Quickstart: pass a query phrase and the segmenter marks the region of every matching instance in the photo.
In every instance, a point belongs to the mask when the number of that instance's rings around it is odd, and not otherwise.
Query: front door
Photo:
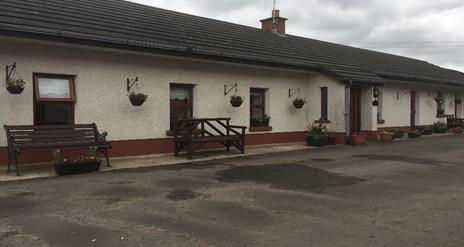
[[[353,134],[361,131],[361,87],[359,86],[352,86],[350,92],[350,134]]]
[[[416,125],[416,93],[415,91],[411,91],[411,105],[410,122],[410,126],[412,130],[415,129]]]

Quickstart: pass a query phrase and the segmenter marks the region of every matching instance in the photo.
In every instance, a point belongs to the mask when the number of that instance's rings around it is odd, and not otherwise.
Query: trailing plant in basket
[[[241,96],[233,95],[235,96],[231,96],[230,102],[233,107],[239,107],[241,106],[243,102],[243,98]]]
[[[448,132],[448,127],[446,123],[437,122],[433,124],[433,132],[436,133],[444,133]]]
[[[129,98],[132,105],[135,106],[139,106],[143,105],[148,98],[148,95],[144,95],[146,94],[132,92],[132,93],[129,94]]]
[[[297,98],[293,100],[293,105],[296,109],[300,109],[305,105],[306,101],[304,99],[300,98]]]
[[[254,127],[269,127],[269,125],[271,117],[265,114],[264,115],[262,118],[263,119],[252,118],[251,121],[251,126]]]
[[[6,89],[12,94],[19,94],[23,92],[26,83],[25,81],[21,79],[9,78],[10,79],[6,80]]]

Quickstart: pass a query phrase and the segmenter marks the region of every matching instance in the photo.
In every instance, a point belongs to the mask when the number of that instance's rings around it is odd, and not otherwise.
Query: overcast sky
[[[281,15],[289,19],[287,26],[287,33],[327,41],[344,44],[417,58],[445,67],[464,71],[464,0],[277,0],[277,8],[281,10]],[[274,0],[131,0],[131,1],[148,5],[255,27],[260,27],[259,19],[270,17]]]

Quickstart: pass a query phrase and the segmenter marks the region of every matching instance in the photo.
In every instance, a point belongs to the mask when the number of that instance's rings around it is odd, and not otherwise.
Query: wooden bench
[[[16,174],[19,176],[18,160],[21,153],[28,152],[43,151],[66,150],[76,150],[94,147],[106,157],[108,167],[110,167],[108,152],[111,147],[110,142],[106,141],[107,132],[100,134],[97,128],[96,124],[80,124],[78,125],[54,126],[30,126],[26,125],[18,126],[4,126],[6,133],[8,148],[8,157],[9,161],[8,168],[8,172],[12,171],[10,167],[14,159],[15,163]]]
[[[185,150],[187,152],[189,159],[192,159],[193,153],[208,143],[219,143],[226,147],[229,152],[232,145],[243,153],[245,152],[245,132],[248,127],[230,125],[231,118],[205,118],[203,119],[174,120],[172,121],[174,142],[174,155],[178,156],[180,152]]]
[[[448,128],[464,128],[464,118],[456,118],[456,116],[452,115],[448,115],[447,118],[447,122]]]

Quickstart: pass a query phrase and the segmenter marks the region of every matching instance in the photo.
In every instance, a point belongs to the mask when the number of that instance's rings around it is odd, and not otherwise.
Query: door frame
[[[411,91],[410,94],[410,126],[411,130],[414,130],[416,127],[416,117],[417,109],[416,100],[417,94],[416,96],[416,91]]]

